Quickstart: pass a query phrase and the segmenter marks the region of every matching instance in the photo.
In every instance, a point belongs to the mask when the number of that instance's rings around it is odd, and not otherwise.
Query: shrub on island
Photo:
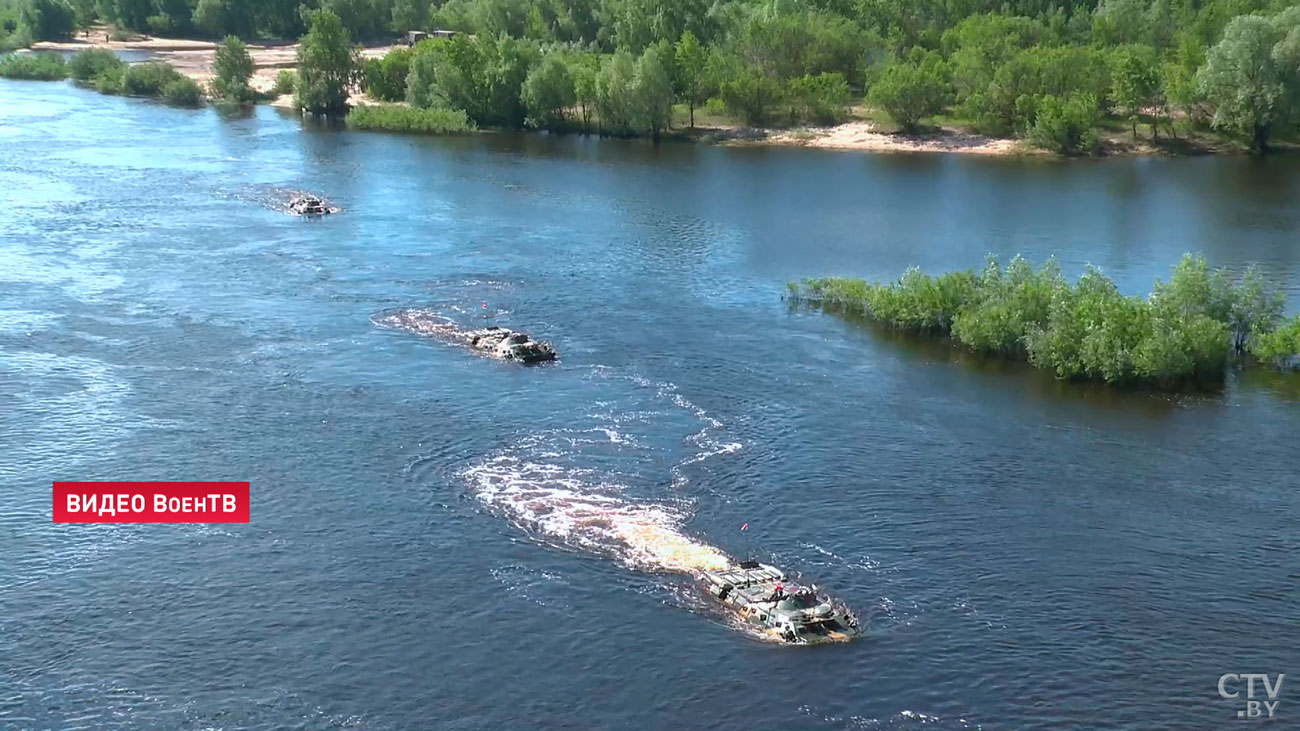
[[[1157,281],[1151,294],[1145,298],[1126,296],[1098,269],[1090,266],[1075,284],[1068,283],[1052,259],[1037,269],[1017,256],[1004,269],[992,257],[982,272],[967,270],[932,276],[912,267],[897,282],[881,284],[848,278],[808,279],[789,285],[791,299],[835,312],[861,316],[897,330],[947,336],[973,350],[1027,361],[1062,378],[1172,388],[1196,384],[1222,384],[1229,358],[1249,353],[1281,365],[1293,362],[1300,351],[1300,317],[1279,328],[1284,298],[1252,267],[1237,279],[1224,270],[1210,270],[1203,257],[1188,255],[1175,267],[1168,282]]]
[[[429,134],[452,134],[473,131],[476,127],[463,110],[457,109],[435,108],[424,109],[395,104],[391,105],[364,105],[353,107],[346,117],[347,124],[354,129]]]
[[[109,49],[92,48],[79,51],[70,58],[67,64],[69,75],[76,80],[89,82],[101,75],[113,72],[119,73],[125,69],[126,63]]]
[[[161,96],[167,103],[180,106],[197,106],[201,104],[203,99],[203,92],[201,87],[193,78],[181,75],[166,83],[161,90]]]
[[[54,53],[18,53],[6,56],[0,60],[0,77],[29,80],[43,80],[48,81],[66,79],[68,75],[67,65],[62,57]]]

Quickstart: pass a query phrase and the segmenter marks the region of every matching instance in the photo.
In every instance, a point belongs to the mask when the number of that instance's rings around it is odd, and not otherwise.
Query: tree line
[[[1222,385],[1230,360],[1249,359],[1282,367],[1294,366],[1300,357],[1300,316],[1283,321],[1283,295],[1252,266],[1236,277],[1224,269],[1211,270],[1203,257],[1185,254],[1166,282],[1158,280],[1147,298],[1125,296],[1099,269],[1090,266],[1076,282],[1069,282],[1052,259],[1037,268],[1018,256],[1003,268],[992,256],[982,271],[965,270],[930,276],[913,267],[895,282],[882,284],[849,278],[809,279],[789,285],[790,299],[839,313],[862,316],[901,331],[948,337],[974,351],[1027,361],[1062,378],[1175,388],[1191,385]]]
[[[902,130],[917,131],[936,117],[993,135],[1018,137],[1066,153],[1095,151],[1106,126],[1122,122],[1133,136],[1174,137],[1210,126],[1263,152],[1277,136],[1294,136],[1300,117],[1300,7],[1288,0],[556,0],[0,0],[0,20],[32,38],[59,35],[96,20],[160,34],[290,38],[305,33],[318,10],[335,15],[351,41],[385,38],[410,29],[453,30],[470,38],[394,58],[381,79],[375,70],[353,77],[383,99],[437,100],[461,109],[478,124],[592,129],[614,134],[658,134],[671,119],[672,104],[681,105],[689,126],[702,106],[708,115],[757,126],[842,121],[861,100],[885,112]],[[486,97],[456,106],[466,90],[487,91]]]

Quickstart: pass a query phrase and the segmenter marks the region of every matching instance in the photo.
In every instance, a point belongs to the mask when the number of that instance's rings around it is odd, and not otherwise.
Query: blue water
[[[1220,729],[1243,707],[1215,690],[1223,672],[1298,672],[1298,385],[1285,377],[1235,377],[1222,395],[1155,396],[1078,386],[786,307],[779,299],[786,279],[829,273],[891,278],[913,263],[932,271],[980,264],[987,253],[1056,256],[1068,273],[1095,262],[1130,292],[1142,292],[1188,249],[1231,268],[1259,260],[1297,308],[1297,160],[1218,158],[1052,162],[854,154],[500,135],[426,139],[316,129],[268,108],[236,116],[97,95],[68,85],[0,81],[0,728],[26,729],[499,729],[512,728],[911,729]],[[848,646],[783,648],[739,631],[695,589],[691,568],[723,556],[755,556],[801,574],[859,611],[871,636]],[[50,482],[94,479],[251,480],[250,525],[53,525]],[[522,327],[557,343],[559,363],[526,369],[481,358],[441,342],[374,326],[372,315],[397,307],[429,307],[465,322]],[[344,211],[317,221],[286,216],[275,208],[299,188],[324,193]],[[1300,716],[1287,685],[1272,728],[1292,728]]]

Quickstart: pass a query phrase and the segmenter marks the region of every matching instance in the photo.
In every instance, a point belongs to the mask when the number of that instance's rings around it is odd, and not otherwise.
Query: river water
[[[431,139],[313,129],[270,108],[234,115],[97,95],[63,84],[0,81],[0,728],[22,729],[1219,729],[1245,705],[1217,694],[1223,672],[1298,673],[1300,385],[1288,377],[1234,377],[1223,394],[1156,396],[1082,387],[784,306],[784,281],[824,273],[893,278],[912,263],[932,271],[979,265],[987,253],[1056,256],[1071,275],[1092,261],[1136,294],[1190,249],[1228,267],[1259,260],[1296,304],[1300,290],[1300,163],[1290,158],[1121,159],[1055,162],[716,147],[502,135]],[[802,574],[859,611],[871,636],[846,646],[786,649],[739,632],[694,589],[693,570],[747,554]],[[52,525],[49,483],[77,479],[250,479],[254,506],[248,526]],[[371,321],[389,310],[412,307],[530,330],[557,343],[563,358],[549,367],[513,367]],[[291,189],[319,191],[344,208],[341,215],[305,221],[274,210]],[[1300,722],[1297,691],[1284,685],[1275,729]]]

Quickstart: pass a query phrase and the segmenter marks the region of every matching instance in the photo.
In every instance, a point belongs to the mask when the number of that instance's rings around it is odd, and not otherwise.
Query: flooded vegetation
[[[815,278],[789,284],[789,295],[794,301],[867,318],[891,328],[922,334],[944,336],[975,351],[1028,361],[1063,378],[1168,388],[1223,385],[1229,359],[1252,353],[1271,362],[1288,362],[1300,353],[1295,320],[1281,328],[1284,297],[1251,266],[1237,280],[1225,269],[1211,270],[1203,257],[1186,254],[1166,282],[1157,281],[1149,297],[1124,296],[1113,281],[1093,265],[1071,284],[1053,259],[1037,268],[1018,256],[1002,268],[992,256],[982,271],[965,270],[932,276],[912,267],[896,282],[882,284],[847,278]]]
[[[476,130],[476,125],[467,117],[463,110],[435,109],[425,109],[395,105],[365,105],[352,108],[346,116],[347,125],[355,129],[410,133],[435,134],[462,133]]]

